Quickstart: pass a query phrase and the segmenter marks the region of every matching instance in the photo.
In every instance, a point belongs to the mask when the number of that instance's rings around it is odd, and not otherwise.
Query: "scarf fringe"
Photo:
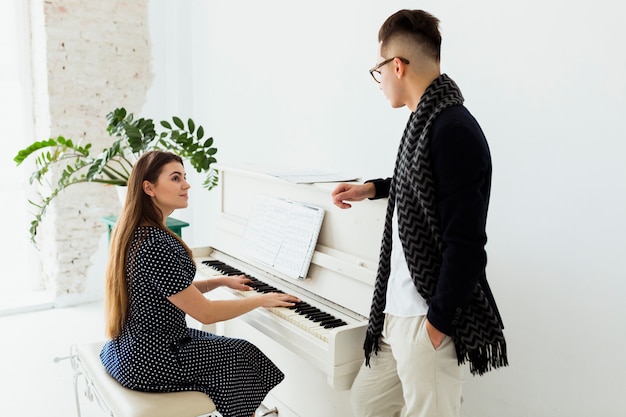
[[[377,354],[379,350],[379,338],[375,337],[369,332],[367,332],[364,344],[365,358],[365,362],[366,366],[371,367],[370,360],[372,353]]]
[[[490,344],[477,347],[473,349],[466,349],[461,345],[456,344],[458,362],[459,366],[469,361],[469,368],[472,375],[476,376],[480,376],[489,371],[502,367],[508,366],[507,350],[505,341],[501,340]]]

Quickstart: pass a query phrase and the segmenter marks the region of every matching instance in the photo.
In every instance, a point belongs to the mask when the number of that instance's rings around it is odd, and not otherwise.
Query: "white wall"
[[[145,111],[153,115],[156,109],[194,116],[217,141],[219,163],[247,162],[284,167],[294,166],[348,171],[366,178],[389,175],[408,110],[392,109],[367,72],[377,58],[377,30],[386,17],[400,8],[424,8],[442,19],[442,69],[459,83],[469,108],[482,125],[491,147],[494,167],[492,198],[488,228],[489,278],[505,321],[511,366],[476,379],[466,375],[464,417],[626,416],[626,404],[620,398],[626,387],[626,305],[623,301],[626,290],[626,191],[625,136],[621,128],[626,106],[624,7],[619,2],[600,0],[596,2],[537,0],[515,3],[495,1],[320,1],[305,3],[284,0],[221,2],[179,1],[176,7],[164,0],[151,0],[150,25],[153,38],[155,82]],[[193,247],[206,244],[215,195],[203,191],[198,180],[190,208],[175,215],[192,223],[182,234]]]

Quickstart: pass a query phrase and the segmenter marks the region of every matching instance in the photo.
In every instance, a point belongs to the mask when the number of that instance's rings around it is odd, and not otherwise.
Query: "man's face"
[[[404,106],[406,104],[401,100],[402,94],[402,78],[398,68],[402,63],[401,58],[390,56],[385,56],[390,52],[383,52],[381,47],[379,44],[379,54],[377,62],[378,62],[373,75],[379,83],[379,88],[381,89],[393,108],[399,108]]]

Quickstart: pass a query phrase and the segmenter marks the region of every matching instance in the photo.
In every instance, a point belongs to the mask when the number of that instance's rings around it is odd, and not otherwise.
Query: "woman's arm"
[[[204,324],[208,324],[228,320],[239,316],[259,307],[286,307],[293,306],[295,302],[301,301],[296,297],[288,294],[278,293],[269,293],[232,300],[209,300],[203,296],[202,292],[198,289],[197,285],[192,285],[168,298],[169,301],[185,313]]]
[[[205,293],[213,290],[217,288],[222,286],[226,286],[232,289],[238,290],[245,291],[251,290],[251,286],[246,285],[252,281],[244,275],[239,275],[235,276],[218,276],[210,279],[194,281],[193,283],[196,287],[201,293]]]

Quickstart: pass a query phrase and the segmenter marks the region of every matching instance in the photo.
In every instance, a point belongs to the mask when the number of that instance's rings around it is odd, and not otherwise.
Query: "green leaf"
[[[194,121],[190,118],[188,120],[188,125],[189,133],[193,134],[195,129],[195,125]]]
[[[161,126],[165,127],[166,129],[170,129],[171,131],[172,127],[171,124],[167,121],[164,120],[160,122]]]
[[[173,119],[174,124],[180,129],[184,129],[184,125],[182,121],[179,117],[174,116]]]
[[[19,165],[27,158],[34,153],[42,149],[50,147],[54,147],[58,146],[57,140],[62,138],[60,135],[56,140],[52,138],[42,141],[35,142],[28,146],[27,148],[20,150],[14,158],[14,161]]]

